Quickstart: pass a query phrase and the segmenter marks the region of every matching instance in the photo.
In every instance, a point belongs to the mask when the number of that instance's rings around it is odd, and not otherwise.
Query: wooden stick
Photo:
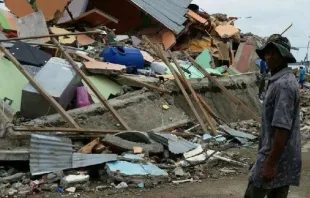
[[[1,44],[1,40],[0,43],[0,48],[7,57],[16,67],[27,79],[34,88],[51,104],[57,111],[72,127],[79,128],[78,124],[74,121],[72,117],[64,110],[54,98],[50,96],[28,72],[23,68],[15,57]]]
[[[293,25],[293,23],[287,27],[281,34],[282,35],[290,29]]]
[[[87,77],[84,72],[83,72],[72,58],[64,49],[54,37],[51,38],[51,39],[55,45],[57,45],[58,48],[62,53],[67,60],[72,66],[75,71],[81,76],[84,81],[88,86],[95,94],[101,102],[111,113],[126,130],[130,130],[129,126],[128,126],[118,114],[116,111],[108,102],[95,86]]]
[[[214,78],[200,65],[189,55],[185,52],[184,53],[186,56],[196,68],[202,72],[210,81],[218,86],[229,98],[231,100],[236,104],[241,106],[241,108],[247,112],[249,112],[256,121],[259,122],[261,121],[260,117],[258,116],[250,109],[239,99],[232,94],[221,84]]]
[[[210,118],[208,114],[202,105],[198,97],[196,92],[193,88],[190,83],[187,79],[181,67],[174,56],[171,52],[170,49],[168,52],[170,56],[174,62],[180,74],[180,78],[183,79],[184,82],[186,87],[190,90],[192,96],[198,105],[198,106],[203,113],[205,118],[206,118],[207,122],[211,129],[211,133],[214,137],[215,136],[217,135],[217,131],[215,126]]]
[[[101,31],[90,31],[86,32],[76,32],[72,33],[56,34],[43,35],[37,36],[21,37],[6,39],[0,39],[0,42],[12,41],[23,40],[27,40],[43,38],[51,37],[49,38],[64,36],[72,36],[76,35],[93,34],[99,34],[103,32]]]
[[[170,91],[162,89],[153,85],[143,82],[136,80],[126,76],[123,75],[121,76],[120,77],[132,82],[133,82],[140,85],[145,87],[151,90],[157,91],[163,93],[169,93],[167,94],[171,93]]]
[[[194,106],[189,96],[183,86],[175,70],[168,60],[164,55],[164,54],[160,48],[156,48],[156,46],[145,36],[142,37],[150,44],[150,45],[157,54],[158,52],[158,56],[161,57],[162,57],[163,61],[164,61],[171,71],[175,79],[175,80],[187,102],[195,116],[202,128],[204,132],[204,133],[208,133],[208,129],[207,128]]]
[[[14,131],[25,132],[59,132],[78,133],[86,133],[84,134],[90,133],[109,134],[114,134],[119,133],[124,131],[122,130],[110,130],[92,129],[88,129],[74,128],[70,128],[52,127],[41,127],[23,126],[14,126],[13,129]]]

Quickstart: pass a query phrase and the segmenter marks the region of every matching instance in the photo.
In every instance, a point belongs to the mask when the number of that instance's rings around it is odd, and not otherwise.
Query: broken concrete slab
[[[60,183],[60,186],[64,188],[67,188],[75,186],[77,184],[83,184],[89,182],[89,180],[90,176],[88,175],[69,175],[63,178],[62,179]]]
[[[0,161],[28,161],[30,157],[29,150],[27,149],[17,149],[15,150],[0,150]]]
[[[22,180],[22,178],[27,174],[23,173],[16,173],[16,174],[2,178],[0,178],[0,183],[12,183],[17,182]]]
[[[17,19],[17,28],[18,36],[21,37],[41,36],[42,35],[49,35],[49,31],[48,31],[45,19],[43,14],[42,11],[37,11],[39,12],[35,12],[23,17]],[[50,41],[50,38],[42,38],[38,40],[44,43]]]
[[[143,151],[149,153],[154,154],[158,153],[162,153],[164,150],[162,145],[158,143],[153,143],[147,144],[134,142],[128,141],[116,136],[110,135],[106,135],[106,137],[101,141],[103,141],[105,145],[109,146],[112,151],[119,153],[127,151],[133,151],[133,148],[136,146],[143,148]]]

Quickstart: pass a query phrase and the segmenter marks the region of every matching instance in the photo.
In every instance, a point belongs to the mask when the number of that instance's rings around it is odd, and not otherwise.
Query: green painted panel
[[[0,9],[0,23],[3,29],[11,29],[11,28],[8,21],[7,20],[5,16]]]
[[[100,75],[95,75],[97,76],[88,76],[88,79],[93,83],[103,96],[104,96],[107,100],[111,93],[112,94],[116,94],[120,92],[121,90],[121,86],[115,82],[104,76]],[[93,101],[96,103],[100,103],[99,99],[96,96],[93,92],[87,85],[83,80],[83,82],[84,86],[88,87],[88,89]]]
[[[206,49],[196,58],[196,62],[198,62],[202,67],[206,69],[207,68],[211,68],[212,57],[209,50],[207,49]]]
[[[3,57],[0,57],[0,98],[3,100],[5,97],[12,100],[13,101],[11,105],[12,108],[16,111],[20,111],[21,99],[22,93],[22,89],[27,85],[28,81],[18,70],[13,64],[13,63]]]

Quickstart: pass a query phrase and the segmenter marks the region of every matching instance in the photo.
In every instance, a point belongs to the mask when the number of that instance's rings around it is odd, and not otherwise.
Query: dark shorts
[[[299,80],[299,84],[302,85],[304,84],[305,80]]]

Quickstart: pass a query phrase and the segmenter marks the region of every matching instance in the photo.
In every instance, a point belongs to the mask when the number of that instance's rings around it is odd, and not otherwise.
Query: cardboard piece
[[[65,22],[70,24],[79,23],[86,23],[91,26],[94,27],[101,25],[105,25],[111,22],[118,23],[118,20],[115,18],[97,9],[94,9],[89,11],[74,19],[74,21],[71,21]]]
[[[240,32],[239,29],[231,25],[220,25],[216,27],[215,30],[222,38],[225,37],[229,38],[239,33]]]
[[[176,38],[173,32],[169,30],[165,31],[162,35],[162,42],[164,46],[165,50],[169,50],[172,46],[176,44]]]
[[[65,8],[68,3],[68,0],[54,0],[50,1],[42,0],[36,0],[36,2],[37,10],[41,10],[42,11],[44,15],[46,20],[49,21],[60,16],[62,16],[62,12],[63,13]]]
[[[204,18],[199,15],[193,11],[189,9],[188,8],[187,15],[199,22],[207,26],[208,24],[208,23],[207,19]]]
[[[133,147],[134,154],[141,154],[142,153],[143,149],[142,147]]]
[[[71,44],[75,42],[76,41],[76,37],[74,36],[65,36],[67,37],[62,36],[60,37],[59,38],[59,42],[62,44]],[[50,29],[53,34],[61,34],[72,33],[66,30],[66,29],[54,27],[51,27]]]
[[[23,17],[32,13],[35,12],[31,5],[29,4],[27,0],[5,0],[4,2],[6,7],[14,14],[18,17]]]
[[[49,34],[44,16],[41,10],[37,12],[35,12],[23,17],[18,18],[17,21],[17,28],[18,36],[21,37],[39,36],[44,35],[49,35]],[[46,42],[50,41],[50,38],[40,38],[42,39],[37,39],[42,42]]]
[[[15,31],[17,30],[16,17],[16,16],[9,12],[5,10],[1,9],[0,10],[0,21],[1,27],[5,30],[10,30]]]

